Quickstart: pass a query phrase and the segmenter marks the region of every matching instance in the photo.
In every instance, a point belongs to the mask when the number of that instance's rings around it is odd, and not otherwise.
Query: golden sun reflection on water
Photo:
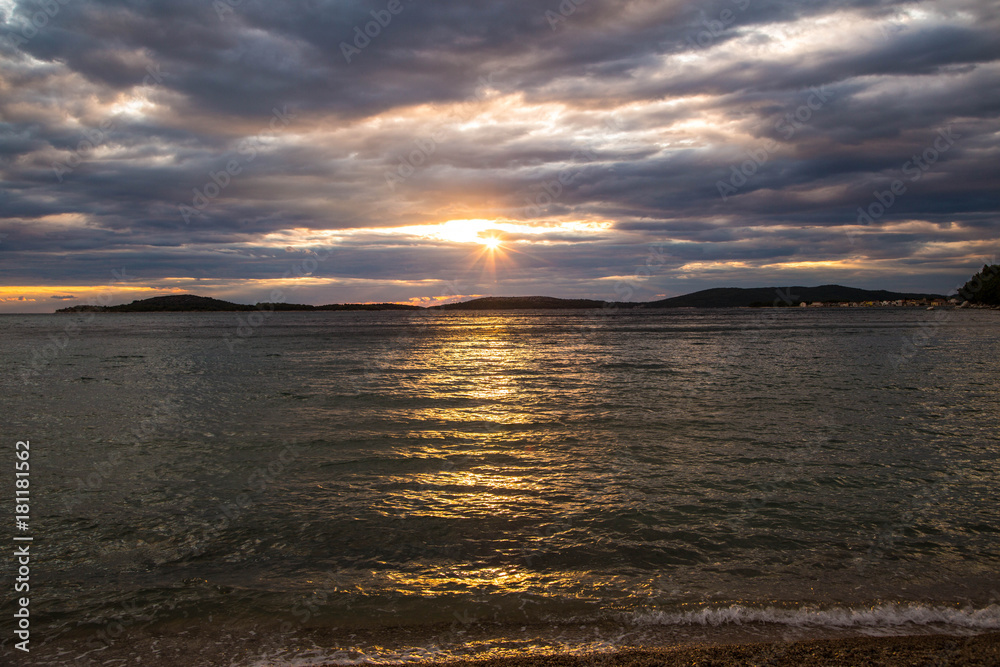
[[[365,472],[359,485],[375,495],[360,511],[378,516],[375,522],[384,528],[380,538],[393,545],[369,574],[374,588],[422,598],[495,594],[500,604],[515,604],[510,614],[523,614],[512,599],[515,592],[529,593],[535,605],[557,594],[574,599],[589,599],[595,584],[588,572],[570,565],[560,573],[551,571],[551,562],[574,562],[593,549],[577,520],[594,499],[589,488],[607,486],[598,478],[578,482],[580,462],[566,456],[579,443],[577,421],[593,418],[594,386],[581,369],[604,363],[603,355],[587,351],[588,339],[562,319],[540,319],[536,314],[451,312],[428,318],[408,318],[406,335],[384,334],[394,340],[393,354],[381,356],[359,398],[364,406],[362,414],[337,402],[351,428],[360,470],[374,467],[379,474]],[[553,409],[552,391],[559,391],[563,401]],[[397,569],[382,566],[399,560],[407,564]]]
[[[525,390],[516,374],[525,374],[538,368],[541,361],[539,351],[527,341],[516,337],[509,322],[509,316],[472,316],[484,321],[471,328],[466,324],[451,329],[438,345],[421,349],[412,362],[434,370],[416,383],[415,389],[454,399],[470,399],[481,404],[476,419],[494,418],[503,423],[524,421],[531,416],[521,413],[516,419],[509,409],[500,410],[482,403],[489,400],[509,406]],[[415,416],[452,419],[459,422],[469,420],[470,412],[449,409],[431,414],[426,412]]]
[[[425,397],[426,401],[404,412],[408,427],[403,433],[407,442],[424,445],[399,454],[423,461],[420,469],[392,477],[391,491],[383,497],[380,510],[383,515],[443,520],[523,516],[546,511],[545,492],[552,484],[525,474],[527,461],[536,459],[542,435],[533,423],[549,420],[531,407],[536,398],[531,387],[540,380],[538,370],[543,363],[538,346],[530,344],[508,314],[501,316],[455,315],[455,325],[444,323],[431,343],[415,346],[407,363],[427,370],[408,379],[407,392]]]
[[[465,592],[470,590],[499,589],[509,592],[519,592],[527,589],[532,578],[532,574],[510,567],[488,567],[471,570],[463,570],[459,573],[443,571],[436,574],[425,574],[414,576],[399,572],[389,574],[385,579],[397,590],[408,592],[416,592],[433,597],[443,594]]]
[[[515,477],[507,475],[503,475],[467,472],[456,474],[450,481],[450,483],[468,487],[479,487],[486,486],[492,488],[515,489],[537,489],[539,484],[531,482],[522,477]]]
[[[413,517],[432,517],[442,519],[497,517],[523,514],[526,503],[537,504],[546,486],[522,476],[512,475],[495,470],[491,472],[459,471],[444,469],[436,473],[399,476],[390,481],[399,488],[383,497],[382,513],[386,515]]]

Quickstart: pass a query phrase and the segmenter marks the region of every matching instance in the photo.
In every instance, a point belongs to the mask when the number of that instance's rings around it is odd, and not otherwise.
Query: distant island
[[[899,293],[881,290],[874,291],[833,285],[819,287],[755,288],[711,288],[686,295],[648,302],[611,302],[582,299],[564,299],[540,296],[520,297],[485,297],[463,302],[430,306],[434,310],[497,310],[532,309],[643,308],[647,309],[691,307],[699,308],[764,307],[777,307],[811,305],[837,305],[854,303],[858,305],[922,305],[945,304],[947,299],[943,295],[910,293]]]
[[[883,290],[868,290],[837,285],[823,285],[816,287],[795,286],[780,288],[714,288],[648,303],[647,307],[698,307],[702,308],[725,307],[795,307],[803,305],[822,304],[837,305],[847,303],[880,305],[884,302],[922,302],[945,301],[946,297],[942,295],[918,293],[900,293]]]
[[[836,285],[753,288],[712,288],[685,295],[648,302],[613,302],[585,299],[568,299],[540,296],[508,297],[485,297],[462,302],[430,306],[429,310],[463,311],[545,309],[554,310],[607,308],[626,309],[766,307],[804,307],[942,306],[946,305],[987,307],[1000,305],[1000,265],[985,266],[951,300],[942,295],[918,293],[901,293],[882,290],[867,290]],[[398,303],[313,305],[265,302],[249,305],[189,294],[154,297],[113,306],[81,305],[58,309],[56,313],[102,312],[113,313],[286,311],[295,312],[330,311],[380,311],[425,310],[419,306]]]
[[[102,312],[120,313],[157,312],[224,312],[228,311],[241,312],[260,310],[290,311],[379,310],[422,310],[420,306],[392,303],[370,304],[336,304],[321,306],[302,304],[276,303],[259,303],[255,305],[239,304],[217,299],[189,294],[154,297],[114,306],[79,305],[56,310],[57,313]]]
[[[476,311],[535,309],[555,310],[609,308],[622,309],[769,307],[827,307],[944,306],[1000,308],[1000,265],[985,265],[951,299],[939,294],[903,293],[880,290],[868,290],[837,285],[749,288],[712,288],[685,295],[648,302],[614,302],[586,299],[568,299],[540,296],[500,297],[484,297],[461,302],[424,307],[399,303],[313,305],[263,302],[253,305],[241,304],[189,294],[154,297],[114,306],[81,305],[58,309],[56,313],[102,312],[117,313],[164,312],[328,311],[384,311],[417,310]]]

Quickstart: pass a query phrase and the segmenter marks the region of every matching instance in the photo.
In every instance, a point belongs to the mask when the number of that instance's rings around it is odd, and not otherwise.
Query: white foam
[[[449,643],[389,648],[385,646],[356,647],[345,650],[317,647],[279,650],[261,655],[249,665],[253,667],[317,667],[321,665],[370,665],[439,662],[518,655],[573,654],[583,655],[617,650],[626,645],[646,645],[644,629],[661,628],[665,626],[719,628],[742,626],[775,626],[819,630],[846,630],[864,634],[907,634],[933,631],[949,634],[967,634],[1000,629],[1000,606],[994,605],[978,609],[914,603],[886,603],[864,607],[758,607],[736,604],[723,607],[707,607],[685,611],[640,611],[624,612],[616,615],[621,633],[599,639],[583,634],[575,641],[564,636],[544,638],[530,635],[522,639],[507,637],[470,639]],[[566,627],[556,622],[553,629]]]
[[[868,607],[804,607],[794,608],[754,607],[741,605],[676,612],[658,611],[635,612],[624,615],[623,620],[639,625],[686,625],[715,626],[753,624],[775,624],[792,627],[845,629],[854,628],[899,628],[905,626],[931,626],[938,625],[969,630],[1000,630],[1000,606],[994,604],[982,609],[927,605],[918,603],[887,603]]]

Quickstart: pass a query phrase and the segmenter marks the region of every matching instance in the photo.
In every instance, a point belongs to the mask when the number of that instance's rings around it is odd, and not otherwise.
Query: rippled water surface
[[[280,313],[240,330],[233,313],[1,317],[4,438],[32,440],[34,565],[32,607],[39,649],[52,664],[78,659],[82,645],[102,656],[126,653],[144,637],[174,633],[179,646],[198,627],[198,639],[250,665],[531,651],[555,647],[583,650],[684,638],[686,629],[721,633],[727,628],[967,632],[1000,628],[1000,517],[997,513],[1000,439],[1000,314],[990,311],[729,309],[620,313],[606,318],[591,311],[483,313]]]

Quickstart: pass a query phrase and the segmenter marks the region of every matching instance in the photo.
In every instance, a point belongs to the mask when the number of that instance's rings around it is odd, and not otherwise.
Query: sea
[[[1000,630],[1000,312],[911,308],[765,308],[747,309],[0,315],[2,480],[9,536],[30,537],[30,654],[17,649],[11,612],[0,625],[0,662],[29,665],[117,664],[288,666],[408,662],[554,653],[601,653],[629,647],[867,635],[972,634]],[[30,518],[26,529],[14,524],[15,441],[30,442]],[[14,609],[15,543],[7,538],[2,609]]]

